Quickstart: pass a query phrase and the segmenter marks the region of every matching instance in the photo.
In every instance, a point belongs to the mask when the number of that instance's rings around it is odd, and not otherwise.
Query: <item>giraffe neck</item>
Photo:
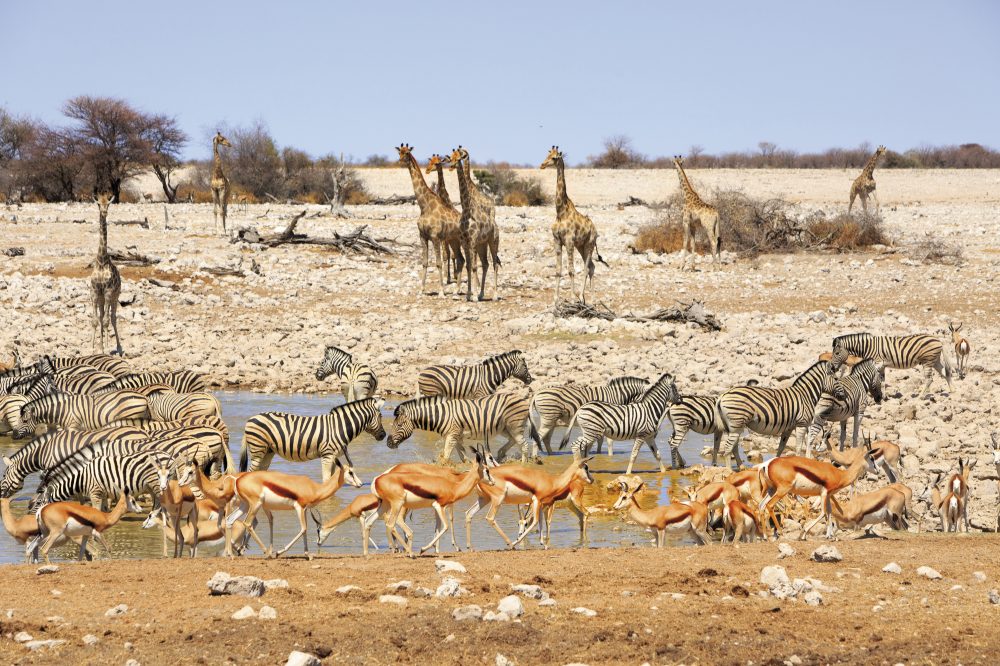
[[[218,178],[224,178],[224,172],[223,172],[221,156],[219,149],[219,142],[213,142],[213,177]]]
[[[557,212],[561,212],[568,207],[569,201],[566,186],[563,160],[559,159],[556,163],[557,175],[556,202]]]
[[[698,203],[701,203],[701,199],[694,190],[689,181],[683,168],[679,165],[675,165],[677,169],[680,183],[685,195],[685,200]]]
[[[881,155],[877,152],[870,157],[868,161],[865,165],[862,173],[867,176],[871,176],[880,156]]]
[[[463,208],[463,212],[468,209],[471,204],[471,183],[468,172],[466,170],[463,160],[459,160],[456,166],[458,173],[458,177],[460,194],[460,198]]]
[[[418,205],[422,213],[427,212],[434,197],[433,193],[427,185],[421,172],[420,168],[412,154],[408,154],[406,164],[410,174],[411,179]]]
[[[99,233],[98,260],[102,261],[106,260],[108,256],[107,245],[107,213],[102,211],[99,215]]]
[[[436,166],[436,168],[438,179],[438,195],[443,200],[450,200],[446,187],[443,167],[439,162]]]

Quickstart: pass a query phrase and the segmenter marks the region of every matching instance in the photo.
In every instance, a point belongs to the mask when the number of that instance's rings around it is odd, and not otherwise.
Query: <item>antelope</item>
[[[193,468],[197,466],[189,461],[178,468],[179,479],[169,479],[164,488],[161,483],[160,506],[168,519],[164,522],[173,525],[174,531],[173,539],[169,539],[174,543],[174,558],[182,556],[184,541],[181,535],[182,524],[181,519],[182,514],[186,515],[193,531],[195,546],[198,541],[198,507],[196,503],[196,498],[190,485],[194,477]],[[163,533],[163,557],[167,557],[168,535],[165,527]],[[192,557],[196,551],[195,547]]]
[[[827,536],[830,537],[832,529],[830,499],[833,494],[855,482],[866,475],[871,462],[870,454],[866,451],[852,462],[850,466],[842,470],[829,463],[799,456],[789,456],[772,458],[760,467],[761,486],[766,489],[759,506],[760,510],[766,512],[774,523],[776,531],[781,532],[773,509],[774,505],[789,493],[802,497],[820,496],[822,505],[822,513],[803,530],[800,538],[805,539],[809,532],[823,517],[827,517]]]
[[[203,513],[199,513],[199,521],[185,525],[181,529],[182,546],[189,547],[191,557],[195,557],[199,547],[211,549],[216,549],[226,544],[226,529],[220,525],[213,511],[208,518],[202,518]],[[169,520],[169,516],[159,507],[150,512],[142,527],[148,529],[159,525],[172,543],[176,537]],[[242,522],[238,522],[232,526],[233,541],[245,541],[246,534]],[[199,511],[211,510],[211,503],[207,500],[198,500]]]
[[[900,456],[900,447],[893,443],[883,440],[872,443],[870,436],[866,434],[864,448],[854,448],[841,451],[832,446],[828,439],[828,453],[833,464],[845,468],[850,466],[854,460],[867,453],[871,460],[868,471],[874,474],[878,473],[879,467],[883,470],[891,484],[898,482],[899,474],[897,466]],[[854,489],[852,484],[852,496]]]
[[[0,501],[0,516],[6,531],[18,544],[26,546],[25,553],[25,562],[33,560],[32,554],[37,555],[37,538],[40,532],[36,516],[30,512],[18,518],[13,515],[11,507],[11,497],[2,497]]]
[[[689,499],[705,504],[709,510],[708,525],[712,524],[715,510],[724,510],[731,502],[740,500],[740,491],[734,486],[726,481],[707,483],[697,489],[690,487],[686,489]]]
[[[949,478],[947,484],[947,490],[958,497],[961,501],[961,515],[964,521],[965,531],[969,532],[969,522],[967,512],[967,505],[969,497],[969,480],[972,470],[978,462],[976,458],[971,458],[964,461],[960,456],[958,460],[959,468],[958,473],[952,474]]]
[[[844,364],[848,369],[852,368],[863,360],[863,358],[852,354],[849,354]],[[833,357],[833,352],[824,352],[818,355],[818,361],[823,361],[830,362]]]
[[[552,518],[556,503],[563,500],[569,500],[568,508],[578,517],[581,542],[586,542],[587,532],[588,514],[583,505],[583,494],[585,485],[592,484],[594,480],[587,467],[587,479],[580,472],[571,480],[569,485],[560,492],[538,499],[540,510],[544,510],[541,521],[537,521],[539,530],[539,538],[542,539],[543,525],[544,523],[544,540],[543,545],[547,546],[550,541],[550,534]],[[528,519],[530,513],[526,512],[524,517],[519,522],[519,540],[522,535],[527,533]]]
[[[511,549],[515,548],[539,522],[543,502],[547,500],[546,509],[554,504],[555,500],[547,501],[552,496],[568,496],[574,480],[578,478],[585,483],[593,483],[593,478],[587,464],[592,458],[571,462],[560,474],[556,475],[515,464],[504,465],[490,469],[493,483],[479,482],[477,488],[479,493],[478,502],[467,510],[465,520],[466,526],[467,548],[472,549],[471,536],[471,523],[475,514],[489,504],[489,509],[485,518]],[[502,504],[530,505],[529,514],[520,527],[517,539],[512,542],[494,519]],[[581,521],[581,533],[584,532],[585,516]],[[543,539],[543,545],[547,547],[547,542]]]
[[[350,465],[342,463],[338,458],[334,463],[332,474],[324,483],[318,483],[307,477],[271,471],[258,471],[245,473],[237,478],[235,484],[235,494],[240,500],[240,507],[227,518],[227,525],[231,525],[242,516],[245,529],[262,549],[267,557],[277,557],[284,553],[301,538],[307,558],[313,558],[308,548],[306,513],[308,509],[334,495],[345,482],[355,487],[361,487],[362,483]],[[276,552],[273,548],[273,510],[295,510],[301,529],[285,547]],[[268,519],[269,529],[269,546],[265,547],[252,525],[256,513],[262,509]],[[227,529],[226,552],[231,554],[232,537]]]
[[[959,379],[964,379],[967,361],[971,350],[971,346],[967,339],[960,335],[959,332],[963,325],[960,321],[956,327],[954,323],[949,323],[949,328],[957,362]]]
[[[697,501],[688,501],[673,503],[666,506],[658,506],[648,510],[642,509],[636,495],[646,484],[637,476],[620,476],[617,480],[620,489],[620,494],[613,506],[614,510],[618,511],[628,507],[628,517],[641,526],[645,527],[656,536],[656,546],[664,547],[666,531],[688,531],[700,545],[707,545],[711,542],[707,532],[708,507]]]
[[[414,557],[412,548],[413,536],[412,531],[400,518],[404,510],[433,507],[438,519],[438,528],[431,542],[420,549],[419,555],[436,545],[449,526],[445,508],[469,495],[481,479],[488,485],[495,483],[479,449],[475,450],[475,462],[468,472],[456,477],[415,472],[391,472],[379,475],[372,480],[372,490],[386,508],[382,509],[386,528],[387,542],[392,543],[394,529],[399,526],[405,536],[407,556]],[[369,539],[366,532],[363,540]]]
[[[359,520],[363,539],[363,554],[367,556],[369,542],[378,549],[377,545],[368,534],[368,528],[378,516],[378,512],[382,503],[376,495],[369,493],[365,493],[354,498],[348,506],[339,512],[321,526],[318,530],[317,548],[321,546],[336,527],[354,517]],[[400,544],[405,544],[397,531],[394,535]],[[392,548],[392,542],[388,545]]]
[[[739,499],[745,502],[749,500],[755,503],[759,503],[763,495],[758,469],[756,466],[729,474],[724,481],[734,486],[739,492]]]
[[[45,559],[46,563],[50,563],[48,553],[51,547],[63,537],[74,539],[80,537],[79,560],[83,560],[86,552],[86,544],[90,537],[94,537],[106,551],[107,555],[111,556],[110,548],[102,533],[117,523],[126,512],[139,513],[141,509],[126,490],[110,513],[105,513],[93,507],[70,501],[56,502],[44,505],[37,513],[37,517],[43,538],[40,554]]]
[[[14,349],[11,353],[11,362],[0,362],[0,372],[3,372],[21,367],[21,361],[19,353],[17,349]]]
[[[731,534],[732,541],[734,545],[740,542],[754,543],[758,538],[766,540],[763,529],[756,514],[750,506],[739,500],[733,500],[724,504],[722,513],[723,523],[723,544],[726,540],[726,536]]]
[[[834,498],[830,501],[834,521],[839,528],[868,527],[869,534],[872,526],[885,523],[895,530],[907,529],[908,525],[905,516],[906,511],[907,493],[895,485],[889,485],[873,491],[857,495],[842,505]]]
[[[943,532],[957,532],[960,518],[964,512],[965,503],[962,497],[954,492],[950,486],[946,487],[946,491],[943,495],[938,487],[941,477],[939,473],[931,487],[931,503],[938,513],[940,518]]]

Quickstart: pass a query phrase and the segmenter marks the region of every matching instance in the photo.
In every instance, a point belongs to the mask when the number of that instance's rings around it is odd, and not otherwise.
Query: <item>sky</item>
[[[362,159],[372,154],[390,155],[402,141],[429,155],[463,144],[477,161],[541,162],[550,145],[558,144],[573,164],[600,152],[604,138],[626,134],[638,150],[653,157],[687,152],[694,144],[711,153],[755,148],[763,140],[800,152],[883,143],[893,149],[976,142],[1000,149],[1000,3],[989,1],[862,0],[757,2],[701,0],[690,3],[606,1],[381,2],[205,1],[148,2],[53,0],[1,4],[0,61],[5,63],[0,103],[13,113],[61,124],[61,104],[79,94],[122,97],[142,110],[172,114],[191,138],[186,158],[207,158],[215,128],[264,121],[280,146],[295,146],[316,155],[340,153]]]

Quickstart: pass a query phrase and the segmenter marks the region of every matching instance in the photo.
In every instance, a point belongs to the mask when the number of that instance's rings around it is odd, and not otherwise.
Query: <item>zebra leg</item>
[[[655,439],[655,433],[645,440],[647,445],[650,449],[659,465],[659,471],[661,474],[666,472],[666,469],[662,461]]]
[[[924,366],[924,373],[925,383],[921,391],[920,396],[925,396],[929,395],[929,389],[931,385],[933,379],[933,375],[936,368],[933,366]]]
[[[841,452],[843,451],[845,446],[846,440],[846,421],[842,421],[840,425],[840,433],[839,448]],[[857,426],[856,424],[852,448],[857,447]]]
[[[739,453],[739,446],[743,427],[739,427],[731,432],[727,442],[727,446],[729,450],[730,463],[735,463],[736,470],[742,469],[742,462]],[[780,456],[784,444],[787,443],[787,436],[779,446],[778,455]]]
[[[639,452],[644,440],[640,437],[635,440],[633,446],[630,456],[626,471],[626,475],[631,475],[634,463],[637,458]]]
[[[577,439],[571,446],[572,454],[573,452],[574,462],[579,462],[583,457],[582,452],[585,448],[589,450],[593,440],[584,435]]]
[[[864,409],[860,408],[854,415],[853,424],[852,448],[856,448],[858,445],[858,440],[861,424],[864,414]],[[842,439],[844,439],[846,435],[846,420],[842,424]]]

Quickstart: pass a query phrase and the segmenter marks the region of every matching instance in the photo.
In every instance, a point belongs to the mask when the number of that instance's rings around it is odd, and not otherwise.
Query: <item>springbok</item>
[[[861,357],[849,354],[844,363],[848,369],[852,368],[863,360]],[[833,352],[824,352],[818,355],[818,361],[823,361],[830,362],[833,357]]]
[[[664,547],[666,531],[688,531],[700,545],[708,545],[710,541],[707,531],[708,508],[702,503],[695,501],[676,502],[665,506],[658,506],[648,510],[642,509],[636,496],[646,485],[639,476],[619,476],[616,480],[620,488],[620,494],[613,506],[614,510],[618,511],[628,507],[627,516],[641,526],[645,527],[656,536],[657,547]]]
[[[773,522],[776,530],[780,532],[773,506],[789,493],[802,497],[820,496],[822,505],[822,513],[803,529],[800,539],[805,539],[811,529],[823,518],[827,517],[827,537],[832,536],[832,515],[830,505],[830,499],[833,494],[866,476],[871,461],[870,454],[866,451],[845,469],[839,469],[830,463],[797,456],[789,456],[772,458],[760,467],[761,486],[766,490],[758,508],[767,514]]]
[[[941,474],[938,474],[930,488],[931,492],[930,500],[933,507],[938,512],[941,522],[942,532],[958,532],[959,521],[964,511],[964,502],[961,496],[955,493],[949,485],[943,494],[939,488]]]
[[[375,494],[365,493],[354,498],[348,506],[336,514],[318,529],[317,547],[321,546],[336,527],[354,517],[359,520],[362,535],[365,539],[363,543],[363,554],[368,555],[368,544],[370,543],[378,549],[377,545],[369,535],[368,527],[377,519],[381,501]],[[396,533],[398,540],[401,546],[406,542]],[[393,547],[390,542],[389,547]]]
[[[956,358],[958,374],[960,379],[964,379],[968,357],[971,351],[971,346],[967,339],[960,335],[959,332],[963,325],[961,321],[956,327],[954,323],[949,323],[949,328]]]
[[[196,557],[199,547],[213,550],[226,546],[226,528],[220,524],[212,507],[215,506],[208,500],[198,500],[198,507],[200,512],[198,521],[184,525],[180,531],[182,547],[188,547],[191,557]],[[171,525],[169,516],[161,506],[152,510],[142,525],[145,530],[159,525],[169,541],[173,543],[176,537],[176,533]],[[233,541],[245,544],[247,536],[242,522],[237,522],[232,527],[231,533]],[[207,516],[203,513],[206,509],[210,512]]]
[[[92,537],[101,544],[110,558],[112,552],[102,533],[116,524],[126,512],[138,513],[142,510],[134,501],[126,490],[110,513],[103,512],[93,507],[70,501],[54,502],[43,506],[38,512],[37,517],[44,541],[41,547],[40,555],[49,563],[48,553],[51,547],[63,537],[73,539],[80,537],[79,561],[84,559],[87,541]]]
[[[740,500],[740,491],[727,481],[720,481],[706,484],[697,488],[689,487],[685,489],[689,499],[700,502],[709,508],[708,526],[711,526],[714,521],[715,510],[723,511],[731,502]]]
[[[339,458],[334,461],[332,474],[324,483],[318,483],[307,477],[271,471],[258,471],[245,473],[236,479],[235,494],[240,500],[240,507],[226,518],[229,526],[242,517],[245,529],[262,549],[267,557],[277,557],[284,553],[301,538],[307,558],[313,558],[308,548],[306,510],[334,495],[345,482],[355,487],[361,487],[362,483],[349,464],[342,463]],[[295,510],[301,529],[285,547],[276,552],[273,548],[273,510]],[[269,546],[265,546],[253,527],[252,522],[257,512],[263,509],[269,525]],[[227,529],[226,552],[231,554],[232,537]]]
[[[390,472],[376,476],[372,483],[372,491],[382,502],[388,543],[392,543],[394,529],[398,526],[403,531],[406,542],[406,555],[414,557],[412,546],[413,537],[412,530],[401,520],[403,511],[419,508],[433,507],[438,519],[438,528],[431,542],[420,549],[419,555],[435,546],[450,526],[444,509],[469,495],[481,479],[490,486],[495,482],[478,448],[475,452],[475,462],[468,472],[456,477],[415,472]],[[363,539],[369,539],[367,532]]]
[[[20,517],[15,517],[11,510],[11,497],[2,497],[0,501],[0,514],[5,530],[18,544],[26,546],[25,553],[25,562],[33,560],[32,554],[37,555],[37,537],[40,532],[36,516],[30,512]]]
[[[165,487],[161,489],[159,506],[167,517],[166,523],[172,525],[174,529],[173,539],[169,539],[174,545],[174,558],[182,556],[184,541],[181,535],[182,521],[182,515],[186,516],[193,530],[195,545],[198,541],[198,508],[195,503],[197,499],[190,485],[195,477],[193,468],[198,467],[192,462],[186,462],[178,466],[178,479],[172,479],[168,480]],[[163,530],[163,557],[167,557],[168,537],[166,528]]]
[[[971,458],[963,460],[960,456],[958,460],[959,471],[949,477],[946,490],[955,495],[961,500],[961,516],[964,522],[965,531],[969,533],[969,522],[967,512],[969,496],[969,481],[972,470],[976,465],[979,459]]]
[[[726,536],[730,536],[734,545],[741,542],[752,543],[758,539],[766,540],[763,527],[760,523],[757,515],[750,506],[739,500],[733,500],[723,505],[722,515],[723,521],[723,534],[722,543],[726,543]]]
[[[587,467],[585,475],[582,469],[571,479],[569,486],[556,493],[551,494],[545,497],[540,497],[538,502],[541,518],[537,523],[540,542],[547,547],[550,542],[550,535],[552,519],[556,503],[568,499],[568,507],[578,519],[581,543],[586,543],[587,537],[588,514],[583,504],[583,495],[586,485],[594,483],[594,478]],[[518,540],[527,533],[530,513],[526,511],[524,517],[519,520]]]
[[[908,529],[908,524],[905,517],[906,511],[907,493],[893,484],[865,493],[856,495],[844,504],[839,503],[834,497],[830,502],[834,521],[839,528],[849,528],[866,527],[871,535],[871,527],[880,524],[886,524],[895,530]]]

